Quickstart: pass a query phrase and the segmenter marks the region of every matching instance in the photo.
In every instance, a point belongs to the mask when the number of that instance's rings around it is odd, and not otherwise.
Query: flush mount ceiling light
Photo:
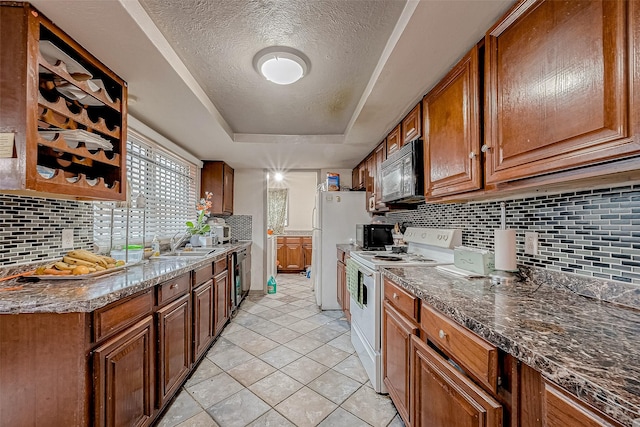
[[[310,67],[309,59],[301,52],[292,48],[281,46],[274,46],[260,50],[254,57],[253,64],[256,70],[267,80],[280,85],[286,85],[294,83],[309,73]]]

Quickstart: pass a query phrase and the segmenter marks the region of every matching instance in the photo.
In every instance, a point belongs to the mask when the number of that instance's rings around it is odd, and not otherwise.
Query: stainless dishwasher
[[[245,248],[237,251],[232,254],[233,258],[233,281],[230,286],[231,292],[231,296],[232,312],[235,311],[249,291],[251,284],[251,277],[250,248]]]

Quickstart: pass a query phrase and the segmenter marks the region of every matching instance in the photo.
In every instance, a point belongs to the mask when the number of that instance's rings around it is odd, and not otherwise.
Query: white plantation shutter
[[[148,246],[155,235],[162,239],[168,239],[178,232],[186,229],[185,222],[195,218],[196,166],[170,153],[129,128],[127,146],[127,177],[131,186],[131,202],[132,208],[128,209],[128,240],[129,244],[143,244],[143,237]],[[127,216],[127,208],[117,208],[115,202],[95,202],[94,207],[94,239],[102,250],[107,250],[112,238],[111,219],[113,210],[113,246],[126,242]],[[144,209],[136,207],[136,199],[141,192],[146,200]]]

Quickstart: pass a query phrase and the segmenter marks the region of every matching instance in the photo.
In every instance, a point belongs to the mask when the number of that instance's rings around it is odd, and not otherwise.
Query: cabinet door
[[[155,384],[153,316],[149,316],[109,340],[95,350],[93,354],[95,422],[95,426],[145,426],[150,424],[154,412],[153,405],[154,388]]]
[[[399,313],[385,299],[383,315],[383,342],[384,382],[388,390],[389,394],[405,424],[410,426],[410,360],[411,354],[410,350],[411,336],[418,334],[418,327]]]
[[[386,143],[386,138],[374,151],[376,173],[374,181],[374,185],[375,207],[377,209],[385,207],[385,205],[382,201],[382,188],[381,184],[382,164],[386,159],[387,154]]]
[[[481,137],[480,128],[481,124],[480,113],[478,48],[474,47],[423,100],[424,112],[425,145],[424,154],[425,176],[425,192],[427,196],[443,196],[482,188],[482,176],[480,148]]]
[[[230,292],[229,273],[226,271],[221,273],[214,278],[214,311],[213,309],[214,317],[214,336],[218,336],[227,322],[229,318]]]
[[[422,136],[422,127],[421,122],[422,120],[421,103],[418,103],[410,113],[403,119],[402,124],[402,145]]]
[[[499,403],[456,369],[437,353],[423,342],[416,336],[411,336],[411,343],[411,422],[413,427],[502,427],[502,408]]]
[[[193,290],[193,362],[197,361],[204,352],[206,351],[214,336],[214,291],[213,280],[211,279]]]
[[[287,259],[287,255],[286,242],[285,237],[277,237],[277,251],[278,271],[284,271],[287,267],[288,264]]]
[[[303,262],[302,239],[298,237],[286,237],[286,249],[285,247],[286,255],[286,270],[300,270],[304,269]]]
[[[223,212],[229,214],[229,215],[233,214],[234,186],[234,170],[225,164],[223,170],[224,168],[223,185],[223,201],[222,208]]]
[[[303,259],[303,267],[306,268],[311,266],[312,256],[312,238],[310,237],[305,237],[302,239]]]
[[[640,142],[629,139],[627,78],[629,67],[625,30],[627,1],[590,1],[532,1],[520,4],[488,32],[486,40],[487,76],[486,142],[488,149],[486,160],[486,183],[497,183],[592,164],[640,152]]]
[[[396,151],[400,148],[402,143],[401,132],[401,124],[398,124],[388,135],[386,139],[387,141],[387,158],[391,154]]]
[[[189,372],[191,364],[191,306],[188,294],[157,311],[158,343],[158,384],[157,407],[162,407],[166,399],[171,396]]]
[[[559,388],[545,381],[544,385],[543,412],[543,427],[561,427],[570,426],[593,427],[609,427],[618,426],[619,424],[611,422],[592,411],[573,397],[560,390]]]
[[[344,300],[346,284],[344,280],[346,272],[345,264],[339,260],[337,262],[337,297],[338,303],[344,311]]]

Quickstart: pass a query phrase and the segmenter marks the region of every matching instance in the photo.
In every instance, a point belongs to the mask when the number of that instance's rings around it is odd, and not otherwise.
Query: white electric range
[[[383,299],[384,291],[381,276],[381,269],[385,267],[432,266],[454,264],[453,247],[462,245],[462,231],[458,229],[434,229],[410,227],[405,230],[404,240],[407,244],[407,253],[398,254],[387,251],[350,251],[351,258],[358,266],[358,280],[362,280],[364,287],[363,307],[361,308],[351,295],[350,303],[351,325],[351,341],[371,381],[374,390],[379,393],[388,393],[383,382],[382,335],[382,327]]]

